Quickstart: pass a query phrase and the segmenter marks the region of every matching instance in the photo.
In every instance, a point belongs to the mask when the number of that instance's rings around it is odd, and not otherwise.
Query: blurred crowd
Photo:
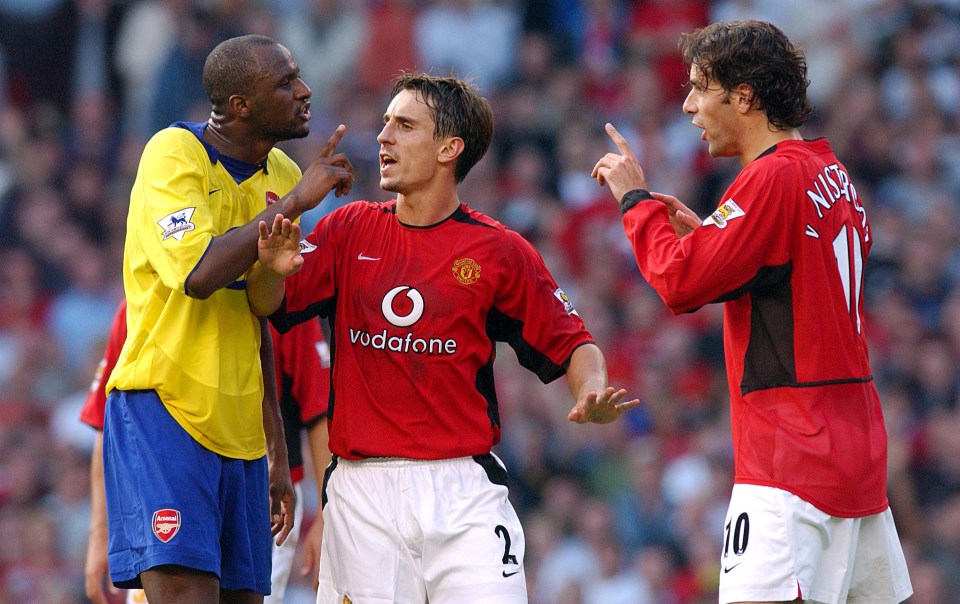
[[[496,449],[511,473],[512,497],[526,529],[526,566],[532,604],[695,604],[715,602],[724,513],[733,477],[719,305],[674,318],[640,276],[622,231],[616,204],[589,176],[593,164],[611,148],[602,124],[612,121],[636,150],[653,190],[674,194],[705,217],[740,167],[736,160],[712,160],[681,108],[687,75],[677,52],[678,34],[719,19],[762,18],[780,25],[807,53],[815,115],[802,131],[806,137],[828,136],[864,199],[875,239],[866,277],[867,334],[889,434],[889,496],[911,570],[916,604],[960,602],[960,142],[960,0],[0,0],[0,604],[71,604],[84,601],[82,572],[88,522],[90,430],[76,419],[122,293],[120,267],[128,197],[142,146],[152,133],[177,119],[205,120],[210,108],[199,82],[204,58],[217,41],[241,33],[266,33],[292,50],[313,93],[312,135],[281,146],[305,167],[338,123],[348,126],[342,146],[358,172],[349,200],[330,198],[304,218],[306,228],[335,206],[355,199],[380,200],[376,141],[392,75],[405,68],[471,77],[493,104],[497,122],[493,148],[462,185],[460,199],[517,230],[535,244],[607,356],[612,383],[643,399],[641,408],[611,426],[573,425],[565,419],[572,402],[563,380],[544,387],[503,347],[496,363],[504,440]],[[287,597],[292,604],[313,602],[308,579],[295,578]],[[315,509],[316,491],[307,485],[306,511]]]

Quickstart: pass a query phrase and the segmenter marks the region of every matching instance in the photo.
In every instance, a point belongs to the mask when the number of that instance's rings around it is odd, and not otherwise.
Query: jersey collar
[[[189,131],[194,134],[204,147],[212,164],[221,163],[234,180],[238,183],[245,181],[262,169],[267,175],[267,163],[266,159],[259,164],[251,164],[222,154],[214,147],[204,140],[203,132],[207,126],[206,122],[200,123],[194,122],[178,121],[173,123],[170,127],[178,127]]]

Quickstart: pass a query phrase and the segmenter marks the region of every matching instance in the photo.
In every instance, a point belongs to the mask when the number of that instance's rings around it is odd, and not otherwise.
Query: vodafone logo
[[[181,525],[181,516],[179,510],[169,509],[162,509],[154,512],[152,519],[152,529],[154,534],[161,542],[166,543],[170,541],[177,533]]]
[[[424,308],[424,301],[422,296],[419,291],[408,286],[397,286],[389,291],[384,297],[381,305],[381,309],[384,316],[392,325],[399,327],[408,327],[416,323],[422,316]],[[413,306],[405,315],[399,315],[394,309],[394,300],[400,293],[406,291],[406,297]]]
[[[439,337],[406,331],[402,333],[392,332],[386,329],[376,332],[350,327],[348,331],[351,345],[403,354],[452,355],[457,353],[458,344],[455,339]],[[381,310],[383,315],[390,324],[399,328],[409,328],[418,322],[423,316],[425,308],[424,298],[418,290],[408,286],[403,285],[394,287],[386,293],[381,302]]]

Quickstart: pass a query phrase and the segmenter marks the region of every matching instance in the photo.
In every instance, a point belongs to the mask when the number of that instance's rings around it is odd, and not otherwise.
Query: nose
[[[378,143],[383,144],[389,141],[391,133],[389,123],[385,123],[382,129],[378,135],[376,139]]]
[[[312,91],[308,85],[301,79],[297,78],[298,92],[298,98],[308,99],[312,97]]]
[[[695,90],[691,88],[683,103],[682,108],[683,112],[691,114],[696,113],[696,103],[694,99]]]

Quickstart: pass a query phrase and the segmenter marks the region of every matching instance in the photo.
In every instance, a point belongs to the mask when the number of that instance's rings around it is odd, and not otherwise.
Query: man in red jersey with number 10
[[[735,463],[735,482],[724,527],[719,602],[900,602],[913,592],[886,495],[887,439],[878,394],[872,378],[863,323],[863,270],[873,237],[864,207],[848,174],[825,139],[803,140],[797,130],[809,115],[805,58],[776,26],[758,20],[714,24],[682,36],[681,49],[690,74],[691,89],[683,105],[714,157],[739,157],[743,168],[713,214],[702,222],[674,196],[648,192],[645,174],[624,137],[609,123],[606,129],[619,151],[600,158],[592,173],[601,185],[606,184],[620,204],[623,224],[642,274],[674,313],[691,312],[708,303],[724,302],[724,337]]]

